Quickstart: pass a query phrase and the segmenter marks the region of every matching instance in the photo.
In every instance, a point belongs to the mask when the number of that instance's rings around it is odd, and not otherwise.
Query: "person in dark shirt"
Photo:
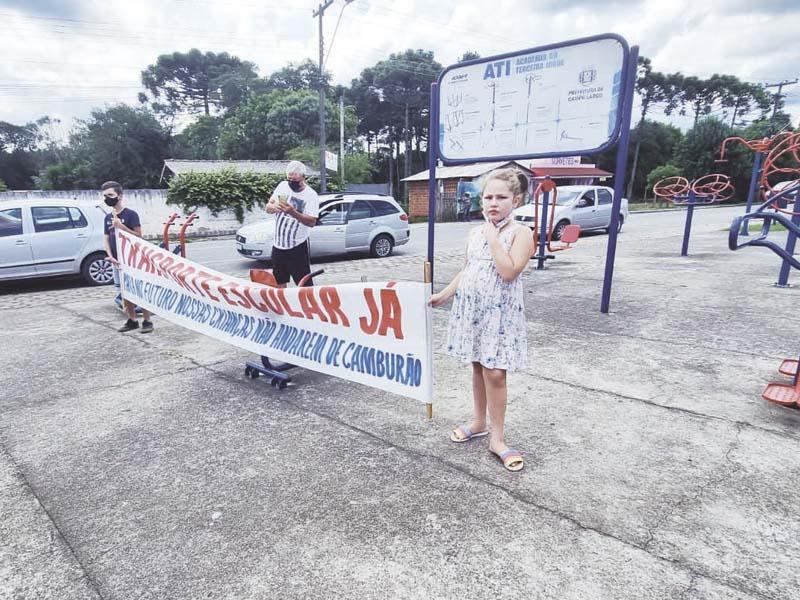
[[[104,238],[105,248],[108,260],[118,269],[116,230],[121,230],[141,238],[141,224],[138,214],[134,211],[123,206],[123,190],[121,185],[114,181],[108,181],[101,186],[101,190],[105,204],[111,208],[112,212],[106,215],[104,226]],[[129,317],[123,326],[118,329],[119,333],[139,329],[135,305],[127,300],[123,300],[123,309]],[[151,320],[151,313],[142,309],[143,320],[141,327],[141,333],[148,333],[153,331],[153,324]]]

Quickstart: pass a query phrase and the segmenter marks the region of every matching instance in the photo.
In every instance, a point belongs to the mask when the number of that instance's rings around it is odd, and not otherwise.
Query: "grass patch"
[[[640,203],[629,203],[629,211],[633,212],[649,210],[677,209],[682,207],[677,207],[671,202],[662,202]]]
[[[748,232],[761,232],[762,228],[762,222],[750,222],[748,228]],[[770,228],[770,233],[775,232],[787,231],[786,227],[779,223],[773,222]],[[721,230],[724,231],[730,231],[730,226]]]

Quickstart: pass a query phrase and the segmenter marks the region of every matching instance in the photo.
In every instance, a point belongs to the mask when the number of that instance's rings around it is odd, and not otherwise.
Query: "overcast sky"
[[[396,52],[411,48],[431,50],[442,65],[452,64],[468,49],[487,56],[605,32],[619,33],[652,60],[654,70],[706,77],[714,73],[729,74],[754,83],[775,83],[800,77],[800,45],[797,38],[800,12],[799,0],[672,0],[605,1],[563,0],[355,0],[343,10],[345,0],[334,0],[324,17],[326,48],[330,53],[326,66],[336,83],[347,84],[364,69]],[[225,51],[256,64],[261,75],[267,75],[288,63],[318,57],[318,20],[311,17],[316,4],[310,0],[80,0],[0,0],[0,120],[21,124],[47,114],[63,121],[55,136],[65,136],[76,118],[86,118],[92,108],[123,102],[137,104],[141,72],[161,54],[198,48],[203,51]],[[785,87],[787,110],[796,126],[800,118],[800,84]],[[688,118],[672,120],[684,129],[692,122]]]

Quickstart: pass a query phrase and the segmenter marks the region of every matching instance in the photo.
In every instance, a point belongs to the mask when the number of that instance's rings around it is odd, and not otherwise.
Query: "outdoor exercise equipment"
[[[797,238],[800,233],[800,180],[773,194],[753,212],[736,217],[733,221],[729,233],[729,249],[734,250],[751,246],[757,246],[766,247],[782,258],[783,262],[776,287],[787,287],[790,268],[800,269],[800,261],[794,257],[794,252]],[[785,227],[788,232],[786,244],[783,248],[775,242],[768,239],[772,223],[778,223]],[[749,229],[750,222],[756,220],[763,221],[760,233],[751,240],[740,241],[741,231]],[[786,206],[793,201],[793,210],[788,210]]]
[[[764,192],[767,186],[772,189],[769,185],[769,177],[780,171],[775,165],[775,158],[769,159],[765,162],[764,157],[774,147],[779,150],[779,154],[783,155],[787,148],[783,145],[788,143],[790,147],[797,142],[796,135],[789,132],[783,132],[771,137],[749,140],[739,137],[730,137],[723,140],[720,149],[720,158],[714,162],[721,163],[728,162],[725,156],[727,146],[731,143],[738,143],[743,145],[754,152],[754,159],[746,203],[746,213],[750,213],[755,199],[760,188]],[[743,230],[740,235],[748,236],[750,232]],[[797,154],[796,145],[793,152],[796,159]],[[796,168],[793,172],[797,172]]]
[[[255,379],[262,375],[269,377],[271,386],[280,389],[285,389],[292,378],[285,372],[298,367],[287,362],[273,360],[266,356],[260,356],[260,363],[253,361],[246,361],[245,376]],[[257,269],[250,269],[250,278],[251,282],[278,288],[278,284],[271,270]],[[323,268],[310,273],[302,278],[297,287],[307,287],[312,278],[324,273]]]
[[[769,249],[782,258],[782,264],[777,287],[788,287],[788,276],[791,268],[800,269],[800,262],[794,256],[795,243],[800,230],[800,180],[778,192],[774,192],[755,211],[735,218],[731,225],[729,233],[729,249],[734,250],[750,246],[761,246]],[[800,408],[800,382],[798,378],[798,365],[800,361],[793,359],[784,359],[778,369],[781,374],[793,377],[791,385],[784,382],[769,382],[761,396],[769,402],[789,407]],[[785,248],[768,239],[772,223],[779,223],[789,231]],[[753,220],[762,220],[763,224],[760,233],[752,239],[742,242],[738,241],[742,231],[749,229],[749,223]],[[793,210],[789,211],[785,207],[793,200]]]
[[[552,239],[555,222],[555,210],[557,203],[557,188],[553,180],[547,177],[537,185],[531,180],[530,186],[536,186],[533,194],[534,214],[534,220],[533,258],[537,260],[536,270],[544,269],[545,261],[556,258],[554,254],[546,254],[545,249],[550,253],[570,249],[580,236],[580,226],[573,224],[567,225],[562,232],[558,244],[554,244]],[[552,202],[549,198],[552,193]]]
[[[678,176],[668,177],[657,182],[654,186],[654,193],[658,197],[670,200],[675,206],[687,206],[687,210],[681,252],[681,256],[687,256],[692,224],[694,208],[697,205],[702,205],[720,202],[730,199],[735,191],[727,175],[719,174],[710,174],[699,178],[690,183],[686,178]]]
[[[191,226],[198,217],[196,213],[191,213],[184,221],[180,228],[178,236],[178,244],[171,250],[175,254],[180,254],[184,259],[186,256],[185,250],[186,244],[185,240],[187,228]],[[177,213],[172,213],[164,224],[162,236],[162,242],[158,245],[169,252],[170,249],[170,229],[181,216]]]
[[[796,359],[784,359],[778,369],[779,373],[792,377],[791,384],[783,382],[769,382],[762,393],[762,398],[768,402],[791,408],[800,408],[800,379],[798,376],[798,365],[800,361]]]

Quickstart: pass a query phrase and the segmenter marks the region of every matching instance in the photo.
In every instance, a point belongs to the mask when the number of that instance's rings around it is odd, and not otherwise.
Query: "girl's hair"
[[[528,188],[528,178],[519,170],[507,167],[494,170],[489,173],[484,179],[482,187],[482,194],[490,180],[498,180],[504,182],[512,192],[513,196],[517,196],[525,194]]]

